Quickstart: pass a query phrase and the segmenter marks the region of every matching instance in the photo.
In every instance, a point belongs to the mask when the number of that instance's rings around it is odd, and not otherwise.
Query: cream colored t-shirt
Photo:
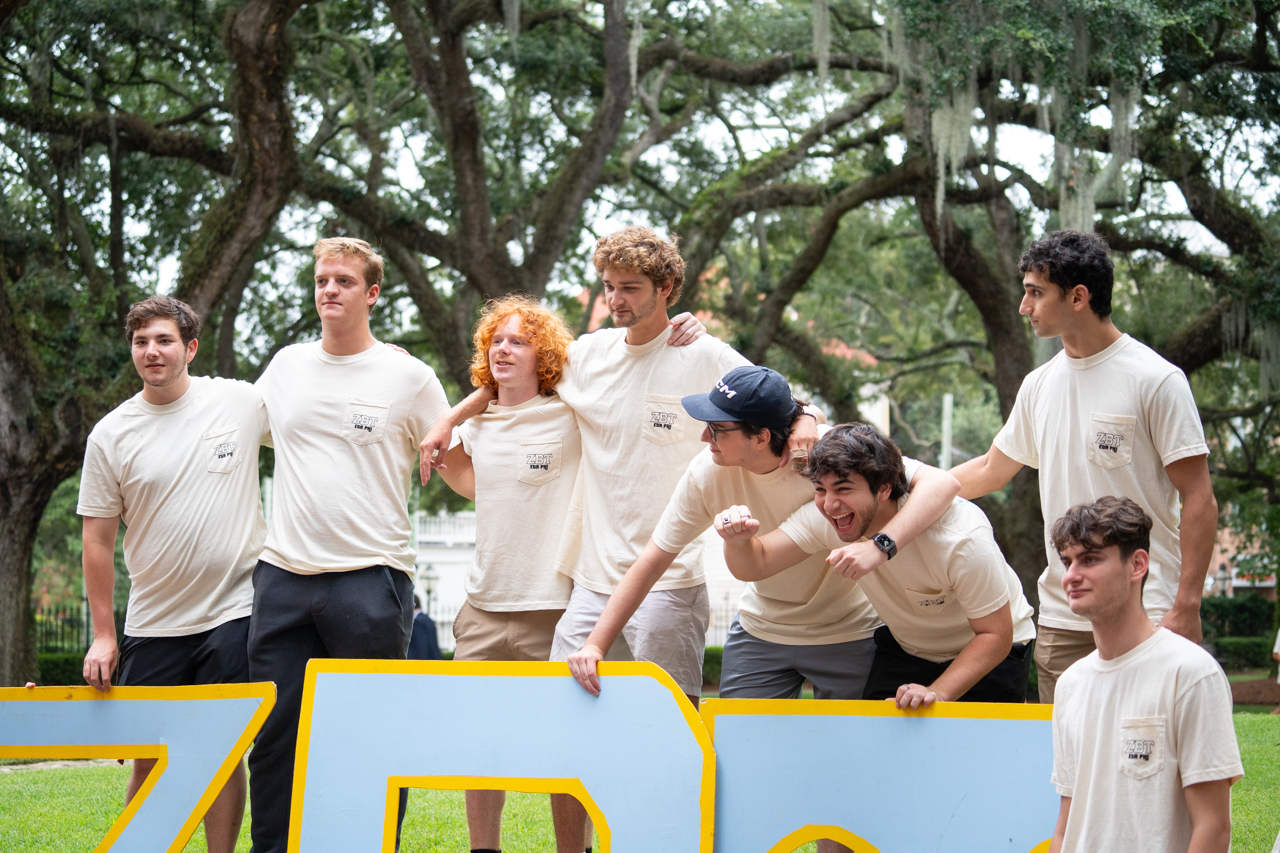
[[[1144,592],[1144,606],[1156,622],[1174,603],[1180,575],[1179,496],[1164,468],[1177,460],[1209,453],[1196,404],[1184,374],[1140,342],[1125,335],[1104,351],[1084,359],[1068,358],[1064,351],[1025,377],[1009,419],[994,440],[994,445],[1013,460],[1039,470],[1039,483],[1045,528],[1046,570],[1039,580],[1040,624],[1059,629],[1091,631],[1090,622],[1071,613],[1061,582],[1063,567],[1049,537],[1050,526],[1072,506],[1110,495],[1133,499],[1152,517],[1150,573]]]
[[[82,517],[111,518],[119,515],[126,526],[123,547],[131,582],[125,633],[137,637],[182,636],[207,631],[223,623],[250,615],[253,597],[251,575],[266,535],[259,496],[258,449],[268,432],[267,413],[257,389],[248,383],[218,378],[192,377],[187,391],[174,403],[155,407],[136,394],[97,423],[88,439],[77,510]]]
[[[1032,610],[1024,596],[1019,579],[1005,561],[994,539],[990,523],[978,506],[957,497],[941,518],[900,549],[896,556],[859,580],[859,585],[903,649],[915,656],[935,662],[952,661],[975,635],[967,620],[985,617],[1009,602],[1013,624],[1013,643],[1024,643],[1035,639]],[[798,547],[810,554],[825,553],[844,545],[833,527],[812,500],[779,526]],[[908,483],[914,478],[920,463],[905,459]],[[901,508],[909,496],[898,499]]]
[[[1192,784],[1241,777],[1243,770],[1234,731],[1230,687],[1219,665],[1199,646],[1162,628],[1145,642],[1120,657],[1104,662],[1096,651],[1069,667],[1057,682],[1053,712],[1054,766],[1051,780],[1061,795],[1072,798],[1062,849],[1063,853],[1109,850],[1145,853],[1186,853],[1192,834],[1184,788]]]
[[[410,523],[407,505],[411,476],[417,469],[419,443],[436,420],[449,409],[443,389],[431,368],[413,357],[378,343],[354,356],[332,356],[317,342],[288,346],[276,354],[258,382],[270,417],[275,457],[273,512],[262,560],[298,574],[314,574],[386,565],[412,574],[415,554],[410,545]]]
[[[608,329],[583,336],[571,344],[567,367],[556,391],[576,413],[582,437],[583,458],[570,515],[580,524],[581,538],[576,559],[567,552],[559,561],[560,570],[587,589],[609,595],[644,549],[670,497],[691,460],[700,452],[703,424],[687,415],[680,403],[682,396],[708,393],[727,371],[750,363],[729,346],[709,335],[683,348],[667,346],[668,332],[639,347],[625,343],[625,329]],[[653,588],[659,590],[693,587],[704,582],[701,540],[686,546]]]
[[[748,583],[739,602],[739,620],[744,630],[760,640],[789,645],[831,644],[869,638],[881,622],[859,585],[832,571],[826,560],[829,551],[822,550],[800,563],[764,580]],[[787,467],[762,475],[737,466],[717,466],[711,453],[704,449],[689,466],[659,521],[652,537],[655,544],[671,554],[679,551],[714,523],[715,514],[733,505],[746,505],[761,525],[760,536],[773,531],[796,510],[815,499],[811,481]]]
[[[466,580],[467,601],[480,610],[502,612],[564,609],[572,591],[572,581],[555,567],[581,458],[581,441],[573,412],[559,396],[537,396],[524,403],[504,408],[493,401],[485,412],[462,425],[457,431],[465,452],[471,457],[475,476],[477,546]]]

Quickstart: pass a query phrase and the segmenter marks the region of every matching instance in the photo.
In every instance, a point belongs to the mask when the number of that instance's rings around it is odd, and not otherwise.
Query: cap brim
[[[736,422],[741,421],[739,417],[726,412],[710,402],[709,395],[705,394],[696,394],[681,398],[681,403],[686,412],[693,418],[703,422],[720,421],[727,421]]]

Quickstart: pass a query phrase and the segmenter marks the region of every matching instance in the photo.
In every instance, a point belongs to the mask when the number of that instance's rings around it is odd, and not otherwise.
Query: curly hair
[[[381,287],[384,277],[384,263],[382,258],[366,241],[356,238],[336,237],[320,239],[315,245],[313,251],[316,260],[355,258],[363,262],[365,285],[366,290],[375,285]]]
[[[492,374],[489,363],[489,350],[496,332],[512,316],[519,316],[521,333],[529,337],[535,347],[539,394],[552,395],[563,373],[573,336],[560,316],[543,306],[530,295],[515,293],[486,303],[473,336],[474,351],[471,368],[471,382],[476,387],[488,387],[496,392],[497,383]]]
[[[668,240],[663,240],[652,228],[636,226],[603,237],[597,243],[594,251],[593,262],[597,273],[601,275],[610,269],[639,273],[648,277],[658,289],[670,282],[673,288],[665,301],[668,306],[674,305],[680,298],[684,284],[685,264],[678,250],[679,238],[675,235],[670,235]]]
[[[1045,238],[1031,243],[1019,261],[1020,273],[1036,272],[1060,288],[1064,300],[1066,293],[1077,285],[1084,285],[1090,294],[1089,305],[1094,314],[1101,319],[1109,316],[1112,311],[1112,295],[1114,283],[1114,266],[1109,254],[1109,247],[1105,240],[1097,234],[1068,230],[1050,232]]]

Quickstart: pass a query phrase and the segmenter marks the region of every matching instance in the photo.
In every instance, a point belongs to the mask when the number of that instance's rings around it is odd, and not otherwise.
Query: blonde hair
[[[473,336],[474,351],[471,369],[471,382],[476,387],[487,387],[496,391],[497,383],[490,370],[488,351],[496,331],[510,318],[517,315],[520,319],[520,332],[529,338],[535,348],[539,393],[545,395],[552,394],[563,373],[567,358],[568,347],[574,338],[560,316],[526,294],[514,293],[486,303]]]
[[[384,278],[384,261],[368,242],[357,238],[337,237],[320,239],[315,245],[313,252],[317,261],[323,259],[358,258],[364,262],[364,277],[366,289],[376,285],[381,288]]]
[[[598,241],[594,250],[593,262],[597,273],[601,275],[608,269],[639,273],[649,278],[658,289],[670,282],[672,289],[666,300],[667,307],[673,305],[680,299],[684,283],[685,263],[678,250],[678,237],[671,234],[669,240],[664,240],[652,228],[636,226],[608,235]]]

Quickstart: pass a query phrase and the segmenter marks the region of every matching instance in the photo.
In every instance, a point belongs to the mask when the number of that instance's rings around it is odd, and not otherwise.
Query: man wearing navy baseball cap
[[[799,508],[813,501],[813,486],[804,475],[781,465],[793,421],[806,410],[793,396],[785,377],[765,366],[743,366],[728,372],[708,393],[682,397],[681,404],[690,416],[705,423],[702,439],[709,447],[696,457],[677,486],[644,551],[617,588],[583,648],[568,658],[576,678],[592,693],[599,693],[596,667],[650,589],[678,552],[712,525],[719,510],[737,504],[750,504],[764,529],[773,530]],[[720,696],[747,698],[795,698],[806,678],[812,680],[817,698],[859,699],[874,655],[873,631],[882,623],[856,583],[841,575],[823,553],[768,577],[750,578],[725,646]],[[935,520],[948,506],[960,487],[951,475],[925,465],[913,481],[913,501],[893,531],[904,543]]]

